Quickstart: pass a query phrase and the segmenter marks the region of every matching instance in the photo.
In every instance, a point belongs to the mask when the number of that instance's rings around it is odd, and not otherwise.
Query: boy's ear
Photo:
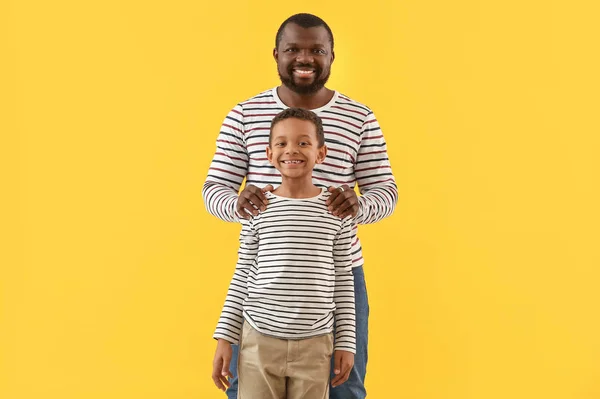
[[[327,154],[327,149],[326,145],[323,145],[322,147],[318,149],[317,157],[316,162],[318,164],[323,163],[325,159]]]
[[[272,159],[273,154],[269,145],[266,148],[266,152],[267,158],[269,162],[269,163],[273,164]]]

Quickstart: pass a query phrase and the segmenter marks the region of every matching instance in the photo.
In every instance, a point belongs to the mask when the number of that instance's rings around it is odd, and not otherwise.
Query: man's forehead
[[[324,26],[320,26],[308,28],[304,28],[294,23],[289,23],[284,27],[281,43],[288,43],[292,42],[297,43],[315,42],[315,44],[320,44],[324,46],[330,43],[329,35]]]

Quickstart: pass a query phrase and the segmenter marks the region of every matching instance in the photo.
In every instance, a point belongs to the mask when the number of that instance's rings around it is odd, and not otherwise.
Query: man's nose
[[[309,49],[306,49],[298,51],[296,59],[296,62],[301,63],[313,63],[314,59],[312,51]]]

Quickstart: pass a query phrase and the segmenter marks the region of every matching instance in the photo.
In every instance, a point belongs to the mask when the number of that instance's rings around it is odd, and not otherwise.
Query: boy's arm
[[[351,244],[353,220],[348,217],[342,221],[342,227],[336,236],[333,248],[333,255],[335,270],[335,287],[334,292],[336,333],[334,350],[341,350],[356,353],[355,324],[354,281],[352,270]]]
[[[355,221],[358,224],[365,224],[374,223],[392,214],[395,208],[398,198],[398,192],[387,153],[386,143],[378,121],[371,110],[363,123],[361,134],[361,141],[357,156],[355,168],[355,175],[358,187],[361,194],[358,198],[359,208]]]
[[[256,232],[254,229],[251,221],[242,220],[242,231],[240,234],[240,247],[238,253],[238,260],[234,274],[227,295],[213,338],[218,339],[224,339],[236,345],[239,341],[243,321],[243,302],[247,296],[247,279],[249,271],[256,259],[258,248],[258,241]]]
[[[249,160],[244,136],[243,115],[243,107],[239,104],[229,112],[222,125],[216,144],[216,151],[212,160],[206,180],[203,186],[202,193],[205,206],[209,213],[225,221],[236,222],[241,219],[236,212],[236,203],[238,199],[238,192],[247,173]]]

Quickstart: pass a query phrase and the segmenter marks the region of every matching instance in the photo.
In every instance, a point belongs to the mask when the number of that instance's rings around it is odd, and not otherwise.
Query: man
[[[208,211],[223,220],[235,222],[266,209],[268,202],[264,193],[281,183],[281,176],[268,161],[265,155],[271,121],[282,109],[296,107],[312,110],[322,119],[328,153],[326,160],[314,168],[313,179],[315,185],[327,188],[332,193],[327,203],[333,214],[340,217],[353,216],[356,224],[374,223],[391,214],[397,202],[398,192],[387,155],[386,144],[375,116],[369,108],[337,92],[325,87],[334,58],[334,40],[330,28],[322,19],[310,14],[296,14],[284,21],[278,30],[273,54],[282,84],[237,105],[226,117],[217,140],[217,147],[203,190],[203,197]],[[341,366],[333,361],[332,368],[330,399],[363,399],[366,395],[364,380],[366,375],[369,309],[363,270],[362,253],[356,225],[353,229],[352,255],[356,314],[356,351],[354,367],[344,375],[340,373]],[[237,351],[234,349],[230,365],[231,373],[225,366],[222,374],[230,376],[230,385],[227,393],[230,399],[237,398]],[[237,194],[245,177],[247,182],[243,191]],[[361,193],[360,197],[353,191],[356,183]]]

